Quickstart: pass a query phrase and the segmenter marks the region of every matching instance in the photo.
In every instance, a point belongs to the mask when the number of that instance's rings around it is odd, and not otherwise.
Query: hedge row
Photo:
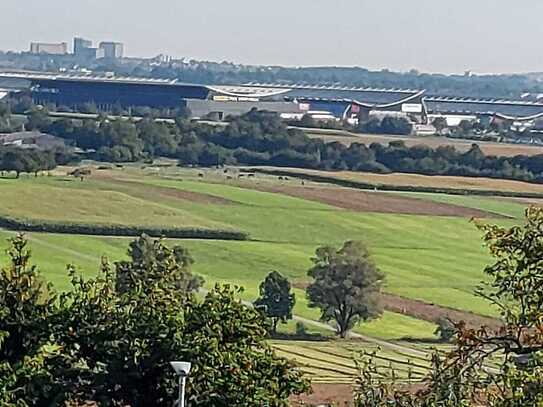
[[[23,220],[0,216],[0,228],[14,231],[31,232],[39,232],[63,234],[73,234],[99,236],[111,236],[134,237],[144,234],[154,237],[160,237],[186,239],[232,240],[241,241],[248,240],[249,236],[247,233],[238,231],[191,228],[168,228],[118,225],[81,224],[73,223],[57,223],[29,220]]]
[[[474,189],[461,189],[442,187],[404,186],[395,185],[375,184],[351,180],[341,179],[335,177],[304,173],[285,170],[272,170],[260,168],[247,168],[243,171],[248,171],[270,175],[297,178],[315,182],[335,184],[339,186],[357,189],[385,191],[406,192],[440,193],[440,194],[461,195],[490,196],[525,198],[543,198],[543,193],[519,192],[494,190]]]

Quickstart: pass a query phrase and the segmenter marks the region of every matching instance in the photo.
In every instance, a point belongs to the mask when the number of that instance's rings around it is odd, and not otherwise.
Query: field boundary
[[[241,231],[197,228],[169,228],[138,226],[131,226],[112,224],[57,223],[38,220],[26,220],[0,216],[0,228],[11,231],[62,234],[101,236],[135,237],[146,234],[152,237],[162,237],[178,239],[223,240],[244,241],[249,240],[249,234]]]
[[[471,196],[492,196],[518,198],[526,198],[543,199],[543,193],[506,191],[479,189],[468,189],[422,186],[406,186],[365,182],[343,179],[331,176],[320,175],[304,173],[302,168],[298,171],[271,169],[267,169],[255,167],[241,169],[244,171],[258,173],[275,176],[291,177],[319,183],[325,183],[337,185],[343,187],[358,189],[394,192],[414,192]]]

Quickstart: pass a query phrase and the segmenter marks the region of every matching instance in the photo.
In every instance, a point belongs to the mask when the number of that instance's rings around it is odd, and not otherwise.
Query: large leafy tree
[[[278,322],[286,323],[288,319],[292,319],[292,311],[295,304],[295,296],[291,291],[291,284],[287,278],[277,271],[273,271],[266,276],[265,280],[261,283],[259,288],[260,292],[260,296],[254,303],[255,307],[262,310],[267,317],[271,319],[272,323],[272,333],[276,333]]]
[[[27,246],[27,242],[23,235],[10,239],[10,246],[7,252],[10,259],[9,264],[0,269],[0,406],[17,405],[49,405],[55,401],[54,395],[56,388],[51,382],[59,355],[59,348],[48,337],[49,320],[56,310],[56,294],[52,287],[45,282],[36,266],[30,264],[31,253]]]
[[[122,293],[132,290],[142,283],[144,288],[153,288],[155,283],[159,283],[169,289],[176,290],[180,296],[197,290],[203,285],[203,278],[192,275],[191,268],[194,260],[186,248],[177,245],[171,248],[164,244],[163,239],[154,239],[146,235],[142,236],[130,243],[128,252],[129,260],[115,263],[116,270],[117,290]]]
[[[277,357],[266,341],[267,335],[266,325],[258,311],[248,307],[235,298],[239,292],[228,287],[216,287],[203,301],[190,309],[186,316],[187,349],[186,358],[195,362],[194,378],[191,382],[189,405],[223,407],[234,406],[289,406],[288,397],[293,394],[300,394],[308,391],[308,384],[302,377],[302,373],[288,361]]]
[[[337,332],[344,339],[349,330],[361,321],[366,321],[378,317],[382,312],[380,301],[380,290],[384,280],[384,274],[379,271],[371,258],[365,245],[360,242],[348,241],[339,249],[329,246],[318,248],[315,256],[312,260],[314,265],[307,273],[314,280],[307,288],[307,295],[310,307],[318,307],[321,311],[321,319],[327,322],[333,319],[337,325]]]
[[[81,278],[74,267],[69,266],[72,288],[55,300],[46,296],[47,290],[34,277],[35,269],[21,266],[28,263],[29,253],[23,250],[27,243],[21,238],[14,242],[22,249],[12,252],[12,266],[0,275],[1,312],[7,323],[0,327],[0,405],[37,406],[62,405],[66,403],[81,405],[90,399],[102,406],[154,406],[171,405],[176,393],[176,378],[168,363],[173,360],[189,360],[195,365],[188,384],[189,406],[252,406],[256,405],[287,406],[289,395],[306,391],[307,385],[299,371],[287,361],[277,357],[266,342],[266,325],[260,313],[242,303],[233,289],[216,287],[201,301],[189,291],[179,292],[179,273],[192,261],[189,253],[179,248],[170,252],[162,241],[154,241],[144,238],[137,240],[130,248],[131,261],[113,266],[104,258],[98,277],[88,280]],[[19,351],[17,357],[11,355],[13,349],[5,344],[17,337],[10,332],[16,332],[25,347],[13,346]],[[119,280],[116,271],[133,276],[128,280]]]
[[[363,363],[356,393],[359,406],[370,407],[449,407],[466,406],[517,407],[524,406],[543,407],[543,208],[530,207],[526,212],[525,224],[511,227],[482,224],[477,225],[484,234],[483,238],[495,261],[484,270],[490,281],[477,290],[477,294],[490,301],[501,313],[503,325],[496,329],[485,328],[469,329],[462,323],[456,324],[455,349],[444,359],[439,355],[435,355],[433,369],[417,392],[406,392],[375,378],[381,373],[367,360]],[[368,384],[372,384],[373,392],[368,392]],[[495,361],[501,359],[500,365],[496,368]]]

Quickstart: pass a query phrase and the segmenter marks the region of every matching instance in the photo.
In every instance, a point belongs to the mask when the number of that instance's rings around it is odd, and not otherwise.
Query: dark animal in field
[[[76,169],[68,173],[69,176],[74,176],[72,177],[80,178],[81,181],[84,181],[84,177],[86,176],[90,176],[91,174],[91,169],[87,168],[76,168]]]
[[[204,178],[204,174],[202,173],[200,173],[199,172],[198,177],[203,178]]]
[[[224,169],[224,173],[227,174],[228,173],[228,169]]]
[[[240,174],[239,173],[238,178],[242,178],[246,175],[244,174]]]
[[[231,176],[227,176],[227,180],[231,180],[234,178]]]
[[[281,181],[284,179],[281,175],[280,177],[279,175],[278,180],[282,180]]]
[[[255,174],[253,173],[249,174],[248,173],[248,177],[252,178],[250,177],[255,177]]]

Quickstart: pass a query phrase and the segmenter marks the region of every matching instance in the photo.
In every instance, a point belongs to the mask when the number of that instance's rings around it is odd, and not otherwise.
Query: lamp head
[[[172,367],[175,371],[178,376],[182,377],[186,377],[189,375],[191,367],[191,363],[189,362],[174,361],[170,362],[170,363]]]

